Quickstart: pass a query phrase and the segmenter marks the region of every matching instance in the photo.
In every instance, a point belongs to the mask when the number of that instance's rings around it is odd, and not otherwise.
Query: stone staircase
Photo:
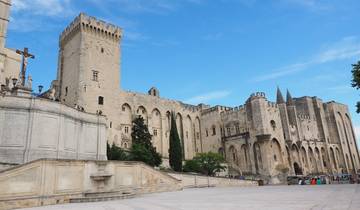
[[[124,199],[133,198],[137,195],[133,192],[125,192],[115,191],[112,191],[108,192],[90,192],[82,194],[85,196],[78,198],[72,198],[70,199],[70,203],[74,203],[93,202],[108,201],[115,200],[119,200]]]

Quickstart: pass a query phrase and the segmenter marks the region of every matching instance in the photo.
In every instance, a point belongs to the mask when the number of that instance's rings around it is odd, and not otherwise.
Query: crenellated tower
[[[59,59],[57,79],[58,85],[58,97],[62,103],[82,109],[87,112],[94,113],[100,112],[104,115],[109,110],[111,105],[116,104],[116,96],[120,87],[120,59],[121,55],[120,48],[120,44],[122,36],[122,29],[116,26],[86,15],[82,13],[63,31],[60,37],[59,46]]]

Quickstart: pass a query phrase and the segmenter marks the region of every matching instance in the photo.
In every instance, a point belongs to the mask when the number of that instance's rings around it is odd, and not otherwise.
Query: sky
[[[12,0],[13,4],[11,15],[7,43],[7,47],[19,49],[26,47],[37,57],[29,62],[29,71],[36,86],[41,84],[48,88],[52,80],[56,78],[59,34],[81,11],[119,26],[125,31],[121,46],[122,50],[121,71],[121,89],[146,93],[153,85],[158,88],[162,97],[179,100],[192,104],[204,103],[212,105],[239,106],[243,104],[252,92],[265,92],[269,101],[275,101],[277,85],[285,95],[288,88],[294,97],[316,96],[326,101],[334,100],[349,106],[357,135],[360,140],[360,117],[355,111],[355,104],[360,99],[358,90],[351,88],[351,65],[360,59],[360,1],[355,0],[136,0]]]

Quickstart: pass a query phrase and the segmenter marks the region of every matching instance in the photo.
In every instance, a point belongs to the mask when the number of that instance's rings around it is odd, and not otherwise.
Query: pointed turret
[[[285,103],[283,96],[280,89],[279,88],[278,86],[277,88],[277,101],[276,99],[277,104],[281,104]]]
[[[286,102],[288,106],[294,106],[295,104],[293,99],[288,89],[287,92],[287,102]]]

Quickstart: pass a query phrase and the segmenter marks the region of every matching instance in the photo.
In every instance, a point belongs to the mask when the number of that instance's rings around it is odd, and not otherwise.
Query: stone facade
[[[0,97],[0,168],[3,162],[5,166],[10,164],[20,164],[43,158],[72,159],[106,160],[106,120],[104,116],[86,113],[77,110],[54,101],[30,96],[6,95]]]
[[[0,0],[0,86],[5,85],[7,80],[9,81],[13,78],[18,78],[20,71],[21,59],[21,55],[17,54],[15,50],[11,49],[5,47],[6,41],[7,32],[7,28],[9,21],[9,13],[11,4],[11,0]]]
[[[347,106],[335,102],[323,103],[320,99],[313,97],[292,98],[289,92],[285,101],[279,89],[276,103],[267,101],[264,93],[258,93],[251,95],[244,105],[234,108],[217,106],[211,107],[202,104],[195,106],[176,101],[161,98],[159,90],[153,87],[147,94],[135,93],[120,89],[120,52],[122,33],[120,28],[85,15],[81,13],[62,34],[60,40],[60,57],[57,81],[60,85],[58,97],[62,103],[72,106],[81,106],[87,112],[103,114],[107,116],[107,141],[127,149],[131,144],[131,121],[140,114],[145,120],[153,136],[153,143],[164,158],[168,157],[170,118],[170,112],[175,113],[179,133],[183,147],[185,159],[191,159],[196,153],[209,151],[222,153],[230,163],[233,172],[239,174],[255,174],[269,178],[275,184],[284,170],[289,169],[289,174],[351,173],[360,169],[358,152],[350,116]]]
[[[264,93],[256,93],[251,95],[244,105],[235,108],[218,106],[212,107],[203,104],[191,105],[178,101],[161,98],[159,90],[153,87],[145,94],[126,91],[120,88],[121,47],[122,29],[113,25],[81,13],[61,34],[59,42],[59,60],[57,78],[52,84],[51,91],[46,92],[62,104],[92,114],[102,115],[106,117],[106,141],[127,149],[131,147],[131,132],[132,120],[140,115],[144,118],[153,137],[153,144],[166,160],[168,156],[170,121],[170,114],[175,112],[177,125],[183,148],[184,159],[191,159],[199,152],[218,152],[224,155],[230,164],[231,173],[243,175],[248,174],[261,176],[273,183],[278,183],[283,174],[320,174],[353,173],[360,169],[359,156],[353,127],[347,106],[333,101],[325,103],[315,97],[292,98],[288,92],[286,102],[278,89],[276,104],[267,100]],[[10,1],[0,0],[0,11],[4,10],[6,15],[1,20],[3,24],[7,24],[7,17]],[[61,113],[65,115],[73,111],[63,108]],[[101,149],[105,147],[105,142],[102,141]],[[46,156],[45,152],[36,157]],[[6,29],[1,33],[5,37]],[[46,129],[50,126],[43,124]]]

